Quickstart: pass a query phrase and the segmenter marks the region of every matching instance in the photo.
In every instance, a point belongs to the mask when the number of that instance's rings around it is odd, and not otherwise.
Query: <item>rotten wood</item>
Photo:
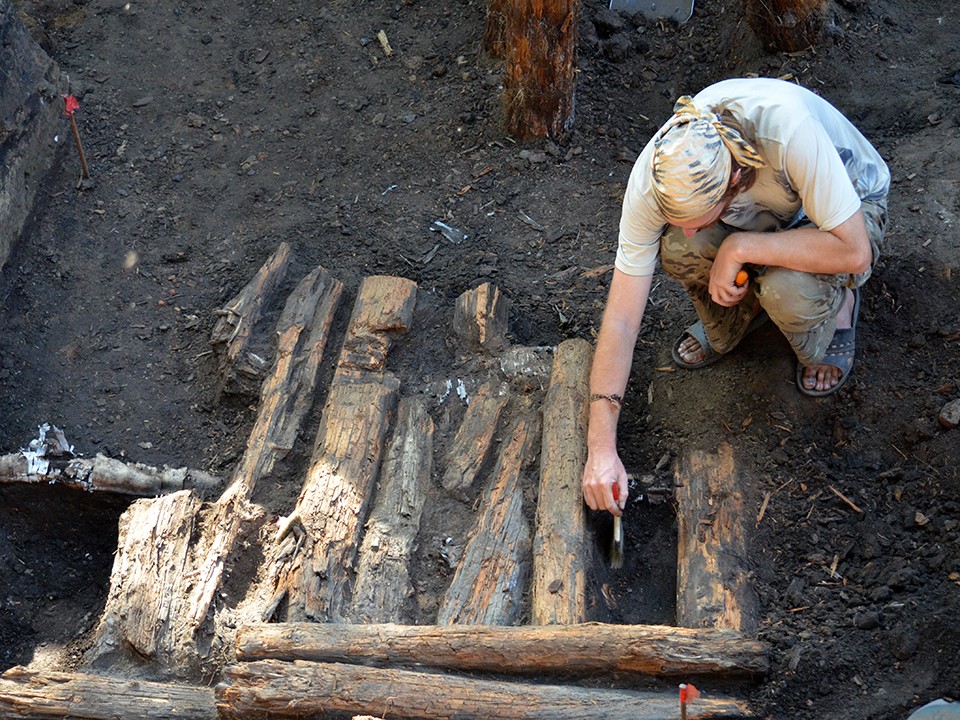
[[[587,401],[592,351],[590,344],[583,340],[567,340],[558,345],[550,377],[550,386],[543,405],[543,426],[540,462],[540,477],[534,541],[532,589],[532,623],[574,625],[587,619],[587,570],[592,564],[592,544],[587,542],[586,514],[581,487],[583,468],[586,461]]]
[[[540,420],[534,413],[528,412],[521,415],[508,434],[509,440],[502,445],[499,459],[481,503],[482,513],[470,535],[452,581],[441,603],[438,615],[438,624],[482,624],[511,625],[519,619],[523,595],[526,591],[529,573],[531,543],[529,526],[523,512],[523,490],[520,483],[523,470],[533,460]]]
[[[506,9],[510,0],[487,0],[483,41],[484,50],[492,57],[501,60],[506,59]]]
[[[496,353],[507,346],[507,333],[510,302],[495,285],[487,282],[475,288],[463,293],[457,298],[454,311],[453,330],[464,346],[465,350],[474,351],[486,351]]]
[[[756,36],[766,50],[770,52],[798,52],[817,45],[821,38],[828,16],[829,0],[745,0],[745,11],[748,23]]]
[[[423,507],[431,479],[434,424],[420,401],[406,397],[399,403],[397,426],[385,456],[379,488],[359,553],[356,582],[350,609],[346,616],[352,621],[368,623],[401,622],[408,620],[405,605],[414,593],[410,565]]]
[[[147,720],[218,720],[213,689],[207,688],[75,673],[33,671],[22,667],[15,667],[6,671],[0,678],[0,718],[28,718],[32,720],[102,720],[106,718],[135,718]]]
[[[21,452],[0,456],[0,483],[32,483],[59,484],[88,491],[113,493],[138,497],[151,497],[193,488],[204,497],[210,496],[222,486],[222,480],[205,472],[186,468],[158,468],[138,463],[127,463],[98,454],[94,459],[75,457],[33,457],[28,453]]]
[[[441,485],[451,496],[463,499],[467,499],[481,470],[489,457],[494,435],[498,427],[501,414],[507,403],[508,397],[505,386],[500,383],[490,381],[479,387],[471,399],[446,458],[446,467]]]
[[[678,712],[676,691],[627,691],[496,681],[405,670],[383,669],[332,663],[264,661],[233,664],[224,669],[223,680],[216,688],[217,707],[223,720],[246,720],[251,717],[284,718],[321,717],[328,713],[366,713],[374,710],[384,717],[430,720],[581,720],[594,717],[609,720],[673,720]],[[750,714],[742,702],[710,695],[700,698],[695,707],[697,718],[746,718]]]
[[[250,281],[232,301],[214,313],[219,317],[211,333],[210,345],[221,355],[220,379],[217,391],[217,399],[223,394],[233,394],[252,397],[256,397],[272,360],[259,353],[252,347],[254,331],[260,319],[264,305],[270,302],[285,277],[292,253],[290,246],[283,241]]]
[[[239,661],[267,660],[334,662],[393,667],[414,666],[466,672],[487,672],[504,674],[611,679],[613,673],[671,678],[710,677],[728,679],[761,679],[769,669],[768,646],[728,629],[697,629],[644,625],[593,624],[525,626],[350,624],[285,623],[242,626],[237,635],[236,656]]]
[[[504,76],[504,124],[506,132],[517,138],[547,137],[563,142],[573,127],[575,102],[577,24],[580,4],[579,0],[523,0],[505,4],[506,50],[507,61]]]
[[[288,300],[277,325],[278,349],[273,372],[262,387],[259,411],[243,457],[234,472],[230,486],[215,503],[206,507],[189,492],[134,504],[121,517],[119,547],[111,576],[111,589],[88,662],[99,667],[117,653],[131,650],[139,658],[155,662],[176,674],[191,675],[208,656],[221,652],[230,641],[217,636],[218,627],[207,624],[213,602],[241,538],[257,535],[264,512],[249,501],[258,482],[271,474],[277,462],[288,454],[311,403],[317,374],[344,286],[320,266],[303,279]]]
[[[682,458],[676,473],[676,491],[678,534],[677,620],[679,626],[729,628],[751,636],[757,629],[758,600],[748,578],[746,525],[749,514],[743,488],[746,482],[735,464],[732,447],[723,442],[715,453],[693,450]]]
[[[385,370],[387,356],[393,337],[411,327],[417,284],[401,278],[367,277],[359,292],[324,411],[307,477],[284,536],[278,538],[269,555],[266,595],[261,611],[264,619],[276,615],[284,602],[287,620],[311,619],[320,622],[342,619],[348,611],[360,538],[377,477],[386,436],[396,408],[399,380]]]

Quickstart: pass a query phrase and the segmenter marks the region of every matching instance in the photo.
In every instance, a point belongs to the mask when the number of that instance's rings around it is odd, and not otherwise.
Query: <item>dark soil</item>
[[[960,397],[960,290],[958,286],[960,149],[958,8],[954,0],[836,0],[826,36],[813,51],[769,55],[752,35],[736,1],[698,0],[693,19],[682,27],[614,14],[593,0],[581,8],[576,124],[568,143],[516,142],[500,131],[500,66],[480,52],[485,6],[476,0],[430,3],[409,0],[108,2],[104,0],[23,0],[18,3],[36,38],[69,76],[81,106],[77,116],[94,183],[79,189],[77,157],[64,141],[29,225],[0,278],[0,451],[15,452],[35,437],[37,424],[55,423],[84,457],[100,453],[152,465],[188,466],[228,476],[246,441],[256,407],[215,401],[216,362],[208,343],[215,316],[283,240],[293,246],[296,277],[322,263],[354,293],[364,275],[397,274],[419,283],[417,346],[399,350],[390,362],[410,393],[459,377],[449,329],[455,297],[488,280],[511,299],[510,340],[519,345],[552,346],[569,337],[594,338],[610,273],[587,272],[613,263],[621,197],[633,159],[672,108],[673,99],[722,78],[754,74],[795,79],[847,112],[887,159],[893,172],[888,250],[863,295],[856,373],[836,396],[814,401],[797,393],[787,343],[769,326],[749,338],[733,356],[703,372],[669,372],[669,347],[693,312],[677,286],[659,276],[637,350],[619,441],[627,467],[669,489],[674,461],[692,450],[733,444],[754,524],[749,561],[761,607],[759,637],[772,645],[772,672],[758,687],[736,690],[769,718],[899,719],[928,699],[960,695],[960,434],[937,423],[942,406]],[[56,487],[0,489],[0,668],[29,663],[48,668],[74,668],[105,600],[123,502]],[[627,512],[627,566],[604,613],[624,622],[671,622],[671,589],[648,581],[676,571],[670,503],[637,488]],[[422,569],[440,572],[438,581],[422,578],[421,618],[429,623],[433,593],[451,572],[439,554],[447,529],[428,524],[450,508],[425,519]],[[256,498],[275,515],[290,509],[312,434],[283,476]],[[462,407],[437,404],[438,430],[449,433]],[[429,229],[438,218],[468,235],[457,245]],[[395,52],[386,58],[376,37],[384,29]]]

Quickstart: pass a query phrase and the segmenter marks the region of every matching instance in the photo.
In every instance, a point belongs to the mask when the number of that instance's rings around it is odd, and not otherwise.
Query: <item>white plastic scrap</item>
[[[27,474],[46,475],[49,471],[49,462],[46,458],[48,453],[58,455],[66,453],[73,455],[73,446],[68,443],[63,432],[55,426],[44,423],[38,427],[38,438],[31,441],[28,445],[28,449],[21,451],[27,462]],[[53,438],[48,441],[47,433],[52,433]]]
[[[458,378],[457,383],[457,393],[460,398],[465,404],[469,405],[470,400],[466,389],[464,384],[462,380]]]

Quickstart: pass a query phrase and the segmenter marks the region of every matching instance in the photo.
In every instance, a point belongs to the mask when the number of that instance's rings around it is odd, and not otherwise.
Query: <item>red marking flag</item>
[[[64,96],[65,104],[65,115],[69,116],[73,115],[75,111],[79,109],[79,104],[76,98],[72,95],[69,94]]]
[[[679,684],[679,691],[680,703],[684,705],[697,699],[700,697],[700,693],[694,685],[690,684]]]

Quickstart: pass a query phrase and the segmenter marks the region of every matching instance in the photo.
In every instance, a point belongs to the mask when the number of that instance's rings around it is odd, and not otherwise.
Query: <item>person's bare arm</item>
[[[593,359],[590,380],[590,394],[623,396],[630,373],[633,352],[651,286],[652,276],[631,276],[615,269],[609,292]],[[588,454],[582,481],[584,498],[588,506],[595,510],[605,509],[619,516],[628,492],[626,473],[616,448],[617,424],[620,408],[616,403],[601,399],[590,403],[587,445]],[[619,484],[619,503],[613,499],[612,485]]]
[[[745,264],[780,267],[811,273],[834,274],[845,273],[856,274],[866,271],[872,260],[872,251],[861,210],[857,210],[855,214],[831,231],[823,231],[813,227],[804,227],[772,233],[738,232],[730,234],[722,243],[711,271],[710,295],[720,305],[729,306],[740,300],[732,290],[737,271]]]

